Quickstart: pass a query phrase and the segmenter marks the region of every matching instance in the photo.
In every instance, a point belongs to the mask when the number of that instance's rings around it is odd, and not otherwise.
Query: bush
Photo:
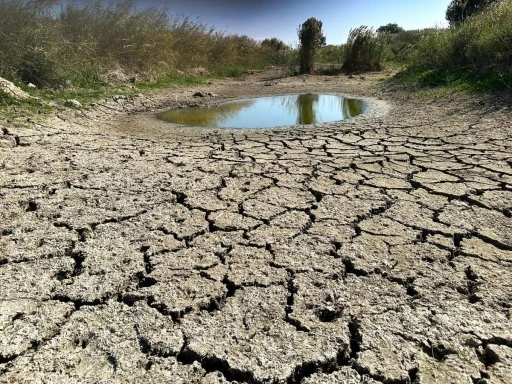
[[[342,46],[328,45],[319,49],[316,61],[317,63],[334,65],[339,68],[340,65],[343,60],[344,54]]]
[[[504,0],[501,5],[490,7],[480,13],[468,18],[466,22],[461,24],[457,28],[447,29],[439,29],[428,31],[418,43],[410,56],[410,67],[420,69],[445,69],[449,70],[458,69],[487,70],[499,67],[510,67],[512,60],[512,0]]]
[[[414,48],[415,46],[425,33],[426,30],[410,30],[393,34],[389,33],[381,34],[380,36],[384,41],[385,48],[384,53],[385,59],[397,62],[405,63],[408,59],[410,53]]]
[[[55,40],[53,34],[54,32],[48,22],[50,18],[50,8],[54,1],[35,1],[29,2],[18,0],[0,0],[0,56],[0,75],[12,80],[20,77],[32,82],[36,82],[36,78],[39,74],[39,68],[44,67],[49,71],[48,77],[55,78],[57,69],[50,64],[54,54],[54,46],[47,50],[42,48],[48,40]]]
[[[260,43],[262,48],[265,53],[267,61],[275,65],[287,65],[289,55],[291,47],[285,44],[283,41],[276,38],[272,38],[270,39],[265,39]]]
[[[225,34],[197,20],[181,15],[169,15],[166,9],[153,7],[137,9],[135,0],[123,0],[112,2],[97,0],[72,1],[67,3],[56,16],[53,10],[55,0],[0,0],[0,76],[15,80],[33,83],[41,87],[58,87],[70,84],[89,87],[102,84],[113,76],[123,79],[135,76],[140,79],[150,81],[172,73],[207,73],[237,75],[248,69],[261,68],[279,59],[270,55],[267,50],[251,37]]]
[[[380,70],[382,67],[382,63],[385,45],[383,37],[374,32],[374,30],[365,26],[362,26],[358,28],[350,30],[347,42],[344,47],[344,62],[342,68],[349,72],[361,70]]]

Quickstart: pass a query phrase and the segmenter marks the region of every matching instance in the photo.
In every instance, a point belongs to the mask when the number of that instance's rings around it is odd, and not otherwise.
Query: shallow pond
[[[349,99],[337,95],[315,94],[307,94],[274,96],[231,101],[201,108],[192,108],[171,110],[157,115],[158,119],[178,124],[197,126],[227,128],[268,128],[282,126],[323,123],[342,120],[359,115],[363,112],[364,104],[361,100]]]

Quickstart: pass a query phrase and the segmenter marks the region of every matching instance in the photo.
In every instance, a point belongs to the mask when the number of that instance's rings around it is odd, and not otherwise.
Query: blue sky
[[[341,0],[235,0],[171,0],[167,1],[149,0],[138,0],[140,6],[150,5],[159,6],[166,5],[171,13],[181,13],[194,17],[199,17],[201,21],[229,33],[243,34],[261,40],[268,37],[278,37],[287,44],[297,42],[297,27],[309,17],[315,17],[323,22],[323,28],[328,44],[340,44],[345,41],[350,29],[363,25],[377,28],[388,23],[395,22],[405,29],[415,29],[439,26],[446,26],[444,15],[450,0],[353,0],[349,1]]]

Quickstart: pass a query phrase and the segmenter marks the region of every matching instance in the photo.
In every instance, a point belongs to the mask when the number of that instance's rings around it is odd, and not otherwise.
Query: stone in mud
[[[16,86],[11,82],[5,79],[0,77],[0,92],[16,100],[30,98],[30,95],[18,87]]]
[[[82,108],[82,105],[78,100],[74,99],[67,99],[64,104],[64,105],[69,107],[78,108],[76,109]]]
[[[199,91],[195,93],[194,92],[193,97],[199,97],[203,98],[208,97],[217,97],[217,95],[212,92],[205,92]]]

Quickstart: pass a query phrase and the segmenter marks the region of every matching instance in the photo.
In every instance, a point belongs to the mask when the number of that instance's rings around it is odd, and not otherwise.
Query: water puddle
[[[343,120],[361,114],[364,109],[364,104],[361,100],[349,99],[336,95],[314,94],[309,94],[274,96],[232,101],[201,108],[192,108],[171,110],[157,115],[158,119],[178,124],[208,127],[231,128],[268,128],[282,126],[323,123]]]

